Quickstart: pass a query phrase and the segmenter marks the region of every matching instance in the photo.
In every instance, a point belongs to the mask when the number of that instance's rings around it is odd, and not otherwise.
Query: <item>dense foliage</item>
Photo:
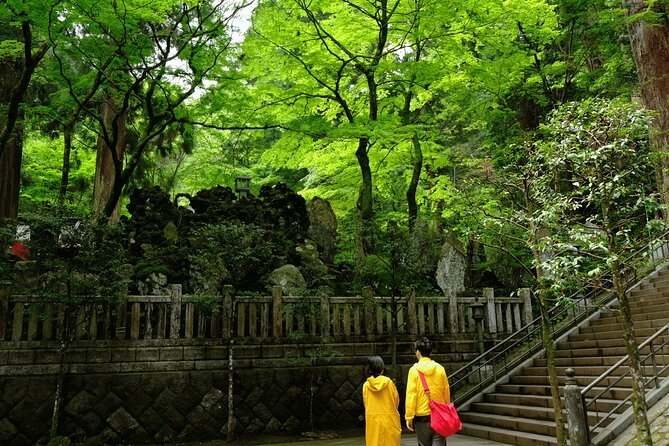
[[[468,286],[493,284],[511,289],[534,282],[537,274],[527,219],[520,225],[519,212],[564,222],[563,212],[590,227],[602,223],[596,205],[583,205],[605,180],[599,173],[617,175],[589,153],[600,149],[579,139],[576,144],[566,143],[580,134],[566,123],[566,115],[609,116],[601,110],[617,110],[614,122],[634,121],[635,142],[647,131],[648,119],[638,117],[631,98],[638,87],[622,7],[609,1],[555,0],[468,1],[384,0],[378,2],[278,0],[240,2],[209,0],[94,3],[87,0],[69,0],[34,9],[34,2],[6,1],[0,8],[3,19],[0,58],[3,67],[28,66],[27,52],[40,57],[26,85],[10,75],[3,80],[6,91],[24,86],[19,113],[12,122],[13,97],[6,95],[0,104],[4,133],[11,127],[22,143],[22,165],[0,174],[20,184],[19,219],[30,213],[84,217],[101,214],[114,220],[116,209],[129,216],[125,207],[133,191],[156,186],[173,198],[220,186],[232,186],[236,175],[252,176],[252,195],[258,196],[262,186],[284,182],[308,200],[317,195],[330,201],[338,217],[338,252],[331,270],[358,288],[371,282],[384,292],[410,285],[435,292],[434,270],[441,243],[452,236],[466,249]],[[214,221],[194,232],[205,244],[153,246],[136,256],[135,275],[173,269],[160,258],[190,258],[197,274],[207,276],[205,265],[221,269],[221,278],[199,286],[219,288],[231,266],[214,261],[235,254],[245,258],[232,263],[254,265],[262,250],[244,256],[248,240]],[[625,218],[625,237],[638,238],[658,212],[652,164],[633,161],[634,174],[624,175],[626,191],[636,191]],[[524,185],[549,191],[555,176],[571,187],[520,204]],[[597,243],[544,221],[540,226],[566,243]],[[622,131],[607,134],[615,147],[632,137]],[[585,152],[558,154],[557,148],[578,147]],[[267,228],[246,226],[257,240]],[[597,271],[597,262],[573,260]],[[285,245],[286,240],[271,238],[274,247]],[[570,203],[559,210],[546,204]],[[224,256],[228,243],[238,249]],[[576,159],[588,164],[577,171]],[[189,207],[187,197],[174,201]],[[584,116],[586,129],[595,121]],[[234,280],[248,282],[240,272]],[[552,159],[550,167],[537,162]]]

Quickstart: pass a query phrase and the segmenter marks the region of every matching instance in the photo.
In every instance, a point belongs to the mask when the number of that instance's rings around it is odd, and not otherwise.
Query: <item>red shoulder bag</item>
[[[440,435],[446,438],[456,433],[462,429],[462,425],[453,403],[443,403],[432,400],[426,380],[422,372],[418,372],[429,401],[429,405],[431,413],[430,418],[430,423],[433,430]]]

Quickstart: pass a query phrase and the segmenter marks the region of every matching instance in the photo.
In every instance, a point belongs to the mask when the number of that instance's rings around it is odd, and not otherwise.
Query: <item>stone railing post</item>
[[[127,326],[126,325],[128,298],[127,286],[123,286],[119,294],[116,317],[116,324],[115,335],[116,339],[125,339]],[[57,336],[60,340],[60,331],[62,327],[60,319],[61,315],[64,319],[64,306],[61,306],[59,313],[59,324],[60,330],[57,328]]]
[[[180,336],[181,320],[182,292],[182,288],[181,284],[172,284],[170,287],[171,309],[170,318],[170,339],[179,339]]]
[[[372,288],[368,286],[364,286],[361,291],[362,296],[363,300],[364,310],[365,328],[365,332],[368,342],[372,340],[374,336],[374,328],[375,324],[373,294]]]
[[[320,323],[320,332],[321,336],[325,337],[329,337],[331,334],[330,306],[330,298],[326,296],[322,296],[320,303],[321,312]]]
[[[227,339],[231,339],[233,335],[233,293],[233,289],[232,285],[224,285],[223,306],[223,310],[222,314],[223,320],[223,329],[222,334],[223,338]]]
[[[278,338],[283,336],[283,296],[282,287],[278,285],[272,286],[273,312],[273,336]]]
[[[447,295],[449,302],[449,326],[451,334],[457,334],[459,331],[459,324],[458,305],[456,293],[449,289]]]
[[[9,314],[9,301],[11,293],[11,282],[4,282],[0,282],[0,342],[4,342],[6,334],[7,327]]]
[[[580,388],[576,382],[574,369],[569,368],[565,371],[566,377],[566,383],[564,391],[570,444],[573,446],[589,446],[589,431]]]
[[[495,297],[493,288],[483,288],[483,298],[486,303],[486,307],[488,327],[490,333],[497,333],[497,325],[495,303]]]
[[[528,288],[523,288],[519,290],[519,295],[521,298],[523,306],[522,319],[522,326],[526,325],[532,322],[534,319],[532,311],[531,290]]]
[[[408,286],[406,290],[407,294],[407,308],[408,326],[409,334],[414,335],[418,335],[417,307],[416,306],[416,296],[415,289]]]

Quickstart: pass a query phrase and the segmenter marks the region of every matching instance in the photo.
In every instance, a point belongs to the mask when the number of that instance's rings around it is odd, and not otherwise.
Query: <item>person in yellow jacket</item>
[[[446,442],[445,438],[435,432],[430,426],[430,415],[429,400],[425,392],[419,373],[424,375],[433,400],[445,403],[450,402],[450,390],[447,377],[443,366],[434,361],[430,358],[432,347],[428,338],[422,338],[415,342],[416,357],[418,362],[411,367],[408,373],[405,406],[405,418],[407,427],[411,432],[416,431],[418,446],[445,446]]]
[[[400,416],[398,411],[399,401],[399,395],[395,385],[392,380],[384,375],[385,365],[381,357],[372,355],[368,360],[368,370],[369,376],[363,386],[363,401],[365,409],[366,437],[366,446],[400,446],[401,429]]]

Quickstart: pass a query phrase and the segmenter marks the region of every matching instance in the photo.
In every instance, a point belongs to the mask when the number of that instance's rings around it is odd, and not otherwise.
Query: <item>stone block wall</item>
[[[224,438],[227,432],[228,384],[227,348],[218,344],[189,341],[161,341],[152,343],[145,342],[132,347],[125,344],[83,342],[68,351],[64,363],[64,392],[58,434],[70,436],[75,441],[97,438],[106,444],[151,444],[204,441]],[[309,358],[315,349],[325,346],[301,345],[250,345],[235,347],[234,396],[234,411],[237,434],[296,433],[312,430],[345,429],[364,426],[361,389],[365,379],[366,356],[379,353],[389,362],[388,343],[361,343],[337,346],[338,353],[332,357]],[[49,434],[60,358],[56,345],[20,343],[0,351],[0,445],[23,446],[46,443]],[[440,343],[442,354],[434,356],[451,371],[471,354],[464,343]],[[404,392],[404,379],[414,358],[406,350],[408,344],[398,350],[400,365],[394,374],[401,396]]]

